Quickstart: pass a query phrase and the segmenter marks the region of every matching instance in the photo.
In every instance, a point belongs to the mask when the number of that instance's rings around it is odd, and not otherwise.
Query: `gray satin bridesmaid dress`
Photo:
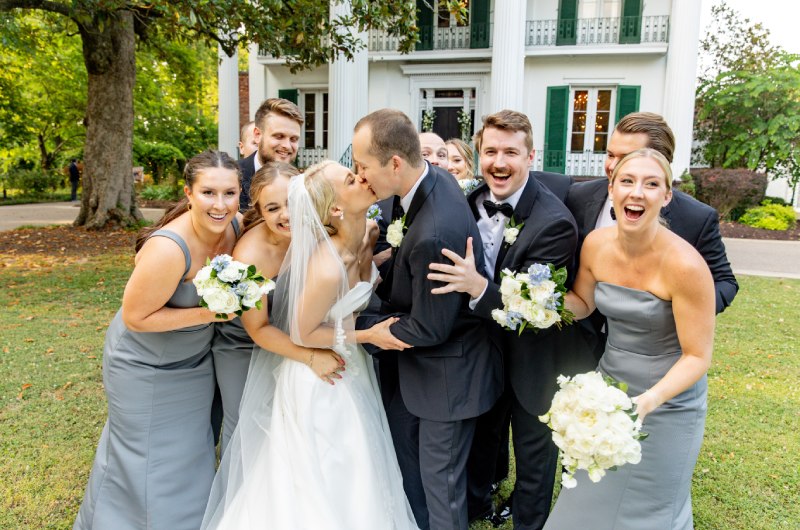
[[[578,484],[574,489],[562,489],[554,509],[545,526],[545,530],[590,528],[594,530],[682,530],[693,528],[691,497],[691,479],[702,442],[706,413],[707,379],[705,374],[697,383],[650,413],[644,420],[643,429],[650,436],[642,441],[642,461],[635,465],[627,464],[607,473],[598,483],[592,483],[584,470],[575,474]],[[629,385],[628,395],[639,395],[659,381],[681,356],[671,302],[663,300],[649,292],[601,282],[595,288],[595,301],[600,312],[607,317],[609,334],[606,349],[599,365],[599,371]]]
[[[104,349],[103,376],[108,405],[108,419],[102,432],[84,499],[74,525],[73,530],[125,530],[132,529],[165,530],[196,530],[201,524],[215,470],[215,451],[209,418],[214,390],[214,373],[210,348],[214,330],[213,324],[198,325],[167,332],[132,332],[125,327],[120,309],[107,330]],[[176,308],[198,307],[200,301],[193,283],[182,279],[166,306]],[[168,237],[182,248],[186,262],[184,277],[190,269],[191,259],[187,245],[179,235],[167,230],[159,230],[150,237]]]
[[[241,321],[238,317],[230,321],[215,324],[215,331],[212,348],[216,380],[221,396],[222,401],[223,417],[221,439],[221,454],[223,454],[239,420],[239,408],[250,364],[254,343],[242,325]],[[268,313],[271,308],[273,292],[267,295]]]

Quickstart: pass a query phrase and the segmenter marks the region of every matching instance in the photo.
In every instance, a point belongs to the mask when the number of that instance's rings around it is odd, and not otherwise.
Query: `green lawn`
[[[97,441],[105,419],[105,404],[102,386],[101,361],[104,330],[116,311],[132,264],[130,255],[112,254],[96,257],[65,260],[0,256],[0,349],[0,504],[0,529],[70,528],[82,498]],[[740,279],[742,289],[732,307],[718,318],[715,358],[709,376],[709,411],[705,441],[695,474],[693,491],[696,528],[701,529],[768,529],[797,528],[800,521],[800,399],[797,382],[800,378],[800,281],[745,277]],[[476,523],[475,530],[491,527]]]

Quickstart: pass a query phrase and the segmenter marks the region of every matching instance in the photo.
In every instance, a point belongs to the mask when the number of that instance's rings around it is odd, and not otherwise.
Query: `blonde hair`
[[[331,166],[338,163],[332,160],[324,160],[309,167],[304,173],[305,178],[304,183],[316,211],[322,224],[330,236],[335,235],[338,231],[331,223],[331,212],[336,200],[336,194],[333,186],[325,176],[325,170]]]
[[[464,159],[468,173],[468,178],[470,179],[474,178],[475,170],[475,164],[473,150],[467,143],[460,139],[456,138],[451,138],[444,143],[447,145],[453,145],[462,157]]]
[[[295,167],[287,163],[272,161],[259,168],[253,177],[250,187],[250,193],[251,203],[243,218],[244,233],[256,225],[263,221],[263,215],[261,209],[262,205],[258,203],[261,193],[265,187],[269,186],[279,177],[291,178],[291,177],[299,174],[299,170]]]
[[[621,168],[629,161],[635,158],[652,158],[658,163],[664,173],[665,181],[668,193],[672,191],[672,173],[670,164],[664,155],[655,149],[649,148],[641,148],[630,153],[623,158],[615,167],[611,177],[611,183],[613,184]]]

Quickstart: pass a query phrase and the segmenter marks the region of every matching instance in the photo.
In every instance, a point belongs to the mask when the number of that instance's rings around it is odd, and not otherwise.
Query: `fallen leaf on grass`
[[[25,337],[24,342],[29,343],[33,343],[34,341],[34,339],[32,338],[26,338]]]

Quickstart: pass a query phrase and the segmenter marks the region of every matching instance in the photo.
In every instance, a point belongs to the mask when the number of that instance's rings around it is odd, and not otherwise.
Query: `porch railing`
[[[298,168],[304,169],[327,158],[327,149],[321,148],[299,148],[296,163]]]
[[[669,25],[669,15],[664,15],[640,17],[621,17],[578,19],[528,20],[526,26],[526,46],[545,46],[568,45],[588,46],[614,44],[635,38],[638,28],[639,32],[638,43],[668,43]]]

